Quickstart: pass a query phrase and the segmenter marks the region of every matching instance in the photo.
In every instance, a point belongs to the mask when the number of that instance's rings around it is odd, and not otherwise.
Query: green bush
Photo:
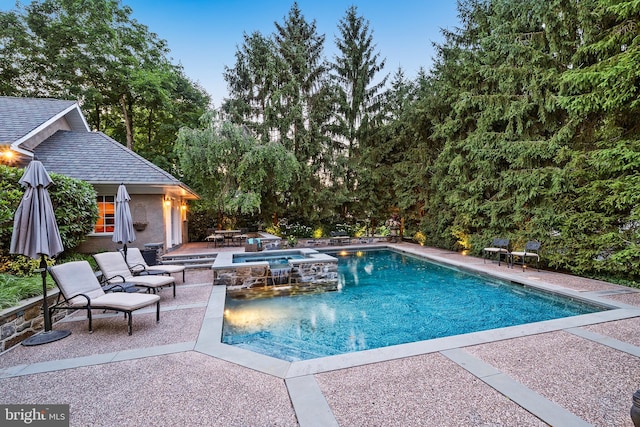
[[[309,226],[302,224],[296,223],[288,224],[281,221],[280,226],[281,232],[282,230],[283,235],[290,236],[294,236],[300,238],[309,238],[313,237],[313,229]]]
[[[98,216],[95,191],[91,185],[83,181],[54,173],[49,173],[55,184],[48,188],[63,245],[67,251],[72,249],[85,240],[87,235],[92,231]],[[4,272],[20,277],[32,276],[35,269],[39,268],[40,260],[31,260],[23,255],[9,255],[14,216],[24,193],[24,188],[18,183],[25,170],[0,164],[0,272]],[[50,266],[54,261],[48,260]]]
[[[28,277],[37,274],[36,270],[39,269],[41,260],[39,259],[32,259],[23,255],[6,255],[1,257],[0,258],[0,272],[1,272],[20,277]],[[55,264],[54,260],[47,258],[47,265],[50,266]]]
[[[98,216],[98,212],[96,200],[96,193],[91,185],[83,181],[54,173],[49,173],[55,184],[48,188],[54,210],[64,249],[72,249],[86,239],[86,235],[92,231]],[[25,170],[4,165],[0,165],[0,254],[8,254],[13,226],[13,217],[24,193],[24,189],[18,184]]]

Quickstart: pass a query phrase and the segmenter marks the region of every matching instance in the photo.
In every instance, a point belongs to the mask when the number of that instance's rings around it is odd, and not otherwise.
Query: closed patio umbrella
[[[22,186],[26,187],[25,192],[14,216],[14,224],[10,249],[10,253],[24,255],[34,259],[40,258],[40,266],[43,289],[43,299],[44,331],[30,337],[22,342],[23,345],[36,345],[48,343],[64,338],[69,335],[71,331],[53,331],[47,300],[46,278],[47,270],[46,257],[54,257],[64,250],[56,221],[54,212],[47,188],[53,183],[42,163],[37,160],[32,160],[28,166],[19,182]]]
[[[117,192],[116,199],[115,225],[112,240],[114,243],[123,243],[123,252],[125,260],[127,256],[127,243],[133,242],[136,238],[133,226],[133,220],[131,214],[129,205],[130,197],[124,184],[120,184]]]

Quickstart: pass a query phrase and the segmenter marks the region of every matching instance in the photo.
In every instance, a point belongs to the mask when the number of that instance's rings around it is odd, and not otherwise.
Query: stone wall
[[[338,280],[337,265],[337,261],[330,263],[300,263],[295,265],[291,272],[291,283],[305,283],[328,284],[337,284]]]
[[[337,261],[333,262],[311,262],[295,263],[288,272],[288,280],[280,281],[274,286],[271,274],[268,273],[266,267],[258,266],[226,268],[214,270],[214,277],[213,284],[226,286],[229,293],[233,295],[238,295],[248,290],[281,287],[288,287],[292,285],[299,291],[303,290],[312,292],[317,288],[321,290],[336,290],[338,284]]]
[[[18,306],[0,311],[0,352],[7,350],[40,331],[44,329],[44,318],[42,312],[42,296],[29,299]],[[66,310],[55,310],[52,315],[52,324],[64,318],[68,314]],[[49,306],[53,305],[57,301],[58,291],[56,290],[48,294],[48,302]]]

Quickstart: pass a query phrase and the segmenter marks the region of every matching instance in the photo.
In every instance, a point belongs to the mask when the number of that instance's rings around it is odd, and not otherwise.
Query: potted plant
[[[140,232],[144,231],[147,225],[147,222],[134,222],[133,225],[134,229],[139,232]]]

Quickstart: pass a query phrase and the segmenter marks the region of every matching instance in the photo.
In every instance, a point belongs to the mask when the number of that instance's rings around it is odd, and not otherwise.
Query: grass
[[[19,305],[22,300],[42,295],[42,279],[40,273],[34,273],[27,276],[19,276],[6,273],[0,273],[0,310],[1,310]],[[66,254],[63,259],[57,260],[56,262],[63,263],[72,261],[83,260],[88,261],[94,270],[98,267],[94,260],[90,255],[74,253]],[[30,272],[39,265],[39,260],[26,260],[26,256],[19,259],[23,265],[22,272],[26,271]],[[47,274],[47,289],[51,289],[55,288],[55,283],[49,274]],[[25,264],[30,262],[34,265],[27,269],[29,266]]]
[[[5,274],[0,274],[0,310],[16,306],[23,300],[36,296],[42,295],[42,279],[40,274],[26,277],[22,277]],[[51,277],[47,274],[47,289],[54,289],[55,285]]]

